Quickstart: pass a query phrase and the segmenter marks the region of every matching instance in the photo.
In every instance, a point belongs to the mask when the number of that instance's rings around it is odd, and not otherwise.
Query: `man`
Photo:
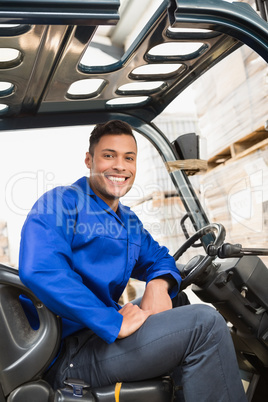
[[[224,320],[214,309],[203,305],[188,306],[184,293],[177,295],[181,279],[173,259],[166,248],[158,245],[144,228],[135,214],[119,202],[119,198],[126,194],[134,183],[136,169],[137,147],[130,125],[120,121],[111,121],[95,127],[90,138],[90,145],[85,162],[90,171],[90,178],[82,178],[69,187],[59,187],[47,193],[38,200],[27,218],[22,233],[19,273],[22,281],[53,311],[62,317],[64,342],[61,354],[47,374],[47,379],[55,388],[63,385],[63,380],[69,377],[83,379],[95,387],[125,381],[132,381],[156,377],[182,369],[182,384],[186,401],[233,402],[246,401],[241,383],[231,338]],[[117,303],[130,277],[146,281],[145,293],[139,305],[130,303],[121,308]]]

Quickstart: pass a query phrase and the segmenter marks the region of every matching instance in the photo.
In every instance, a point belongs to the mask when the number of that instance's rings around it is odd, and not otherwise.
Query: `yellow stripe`
[[[116,383],[115,390],[115,402],[119,402],[119,397],[122,384],[123,383]]]

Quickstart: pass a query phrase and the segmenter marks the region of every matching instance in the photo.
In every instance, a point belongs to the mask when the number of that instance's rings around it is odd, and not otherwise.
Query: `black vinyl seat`
[[[70,378],[66,382],[66,388],[54,391],[47,382],[43,380],[42,376],[57,354],[60,345],[61,333],[61,320],[46,307],[20,280],[17,269],[0,264],[0,345],[1,349],[0,358],[0,401],[15,402],[66,402],[78,400],[90,402],[110,402],[119,400],[120,392],[120,402],[142,401],[167,402],[173,401],[173,387],[169,377],[137,382],[120,384],[119,389],[117,384],[106,387],[95,389],[91,389],[89,385],[80,380]],[[21,297],[29,299],[35,306],[39,322],[38,328],[33,328],[22,306]]]
[[[5,396],[20,385],[38,377],[48,366],[54,357],[58,349],[60,340],[60,320],[45,307],[35,296],[31,291],[24,286],[20,280],[16,269],[0,265],[0,343],[1,347],[0,364],[0,383]],[[21,294],[27,297],[34,303],[39,319],[39,329],[33,330],[22,307],[20,300]]]

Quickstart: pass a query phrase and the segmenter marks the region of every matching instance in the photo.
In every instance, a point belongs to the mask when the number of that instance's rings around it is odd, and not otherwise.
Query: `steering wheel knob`
[[[193,269],[194,268],[206,257],[199,255],[197,255],[190,259],[190,260],[183,268],[181,272],[182,276],[183,277],[187,277]]]
[[[224,227],[220,224],[212,223],[199,230],[190,237],[184,243],[177,251],[173,256],[176,261],[181,257],[183,253],[189,249],[196,241],[200,239],[204,236],[210,233],[214,232],[214,241],[211,243],[213,247],[219,248],[223,244],[225,237],[226,232]],[[210,266],[212,262],[216,257],[216,255],[211,256],[207,255],[204,257],[198,255],[190,260],[188,264],[184,268],[181,272],[183,278],[180,289],[183,290],[192,283],[195,283],[199,278],[202,273]]]

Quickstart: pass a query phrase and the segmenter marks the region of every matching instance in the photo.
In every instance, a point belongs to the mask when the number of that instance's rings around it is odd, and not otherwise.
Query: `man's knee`
[[[229,332],[226,322],[222,316],[221,315],[216,309],[210,306],[204,304],[199,304],[197,305],[196,306],[196,315],[201,325],[205,327],[208,331],[213,333],[214,337],[219,340],[227,333]]]

